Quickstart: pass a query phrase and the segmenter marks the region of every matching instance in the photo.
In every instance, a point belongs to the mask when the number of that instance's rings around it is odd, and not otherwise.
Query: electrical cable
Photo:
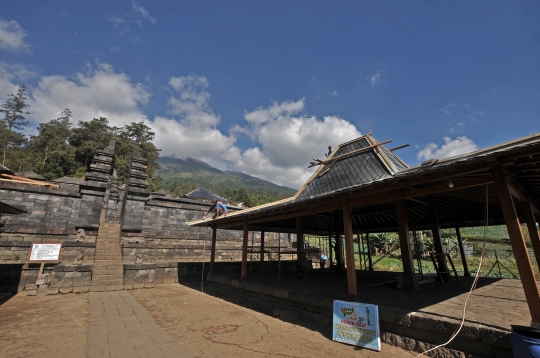
[[[449,344],[458,335],[462,328],[464,324],[466,316],[467,311],[470,305],[470,299],[473,293],[476,289],[477,284],[481,274],[481,270],[483,262],[485,249],[485,245],[487,236],[487,230],[489,222],[489,182],[486,186],[486,200],[485,215],[484,236],[483,245],[477,273],[476,274],[473,283],[465,301],[463,311],[463,316],[460,324],[458,328],[452,335],[448,341],[440,345],[438,345],[419,354],[414,358],[418,358],[429,352],[445,346]]]

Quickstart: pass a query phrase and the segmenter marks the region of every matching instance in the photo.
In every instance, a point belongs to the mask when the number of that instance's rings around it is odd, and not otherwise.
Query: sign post
[[[378,311],[378,305],[367,304],[334,300],[333,319],[333,340],[340,342],[354,345],[380,351],[380,335]]]
[[[43,272],[45,261],[58,261],[62,244],[60,243],[33,243],[31,249],[29,257],[29,261],[36,261],[41,262],[39,274],[40,276]]]

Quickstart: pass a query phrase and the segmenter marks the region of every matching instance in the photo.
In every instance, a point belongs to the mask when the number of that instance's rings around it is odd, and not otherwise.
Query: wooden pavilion
[[[394,154],[394,149],[384,147],[389,141],[379,142],[369,134],[341,145],[324,160],[313,159],[320,166],[308,181],[293,197],[237,212],[212,220],[190,222],[190,226],[208,226],[212,228],[212,242],[210,272],[214,272],[216,229],[243,230],[242,262],[241,277],[246,278],[248,238],[249,230],[265,232],[294,232],[297,236],[298,265],[304,265],[304,234],[344,235],[345,239],[348,294],[357,295],[357,288],[352,234],[391,231],[398,231],[403,265],[403,287],[410,289],[419,289],[418,279],[415,273],[409,230],[432,230],[438,265],[443,271],[447,271],[440,228],[455,228],[460,243],[459,227],[506,224],[533,323],[540,322],[540,295],[520,223],[526,223],[532,243],[536,261],[540,263],[540,242],[535,218],[540,212],[540,133],[474,152],[441,160],[428,160],[418,166],[410,168]],[[337,247],[336,255],[342,251]]]

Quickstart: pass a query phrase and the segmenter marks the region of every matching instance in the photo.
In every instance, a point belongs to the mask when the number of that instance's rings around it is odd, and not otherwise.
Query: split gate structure
[[[520,223],[526,223],[533,246],[536,262],[540,262],[540,244],[535,216],[540,214],[540,132],[523,138],[471,153],[441,160],[430,160],[411,168],[386,147],[369,134],[340,145],[328,158],[319,161],[320,166],[304,186],[291,198],[234,213],[212,220],[190,222],[190,226],[213,227],[210,272],[214,272],[216,236],[219,230],[243,230],[241,279],[247,276],[248,232],[255,230],[263,232],[292,232],[297,234],[298,266],[303,265],[303,234],[344,235],[345,239],[348,294],[355,296],[357,291],[353,243],[353,233],[398,232],[403,266],[403,287],[418,290],[419,284],[415,272],[409,232],[413,230],[432,230],[438,265],[443,271],[447,271],[441,232],[441,228],[455,228],[458,238],[460,227],[506,224],[533,323],[540,322],[540,295]],[[335,250],[338,255],[343,251],[339,247]]]
[[[140,154],[138,146],[134,145],[130,166],[128,184],[120,185],[112,167],[116,144],[114,140],[105,148],[98,149],[84,178],[63,177],[49,183],[31,173],[32,179],[12,173],[9,169],[0,166],[0,293],[28,290],[30,294],[52,294],[76,292],[101,291],[152,287],[156,284],[200,279],[201,263],[208,260],[211,230],[186,226],[186,222],[201,218],[211,204],[207,201],[172,197],[163,191],[150,192],[147,188],[146,161]],[[225,230],[217,237],[220,261],[229,269],[239,271],[241,233]],[[62,248],[58,261],[45,263],[44,268],[44,277],[39,279],[40,264],[29,261],[31,243],[48,243],[62,243]],[[241,209],[229,205],[230,212]]]

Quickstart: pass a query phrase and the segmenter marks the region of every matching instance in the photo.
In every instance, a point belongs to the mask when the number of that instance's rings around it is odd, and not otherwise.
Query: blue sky
[[[33,1],[0,3],[0,98],[2,102],[23,82],[28,87],[33,126],[56,117],[65,107],[72,110],[75,122],[103,115],[118,127],[133,121],[145,121],[156,133],[156,145],[167,155],[198,158],[223,169],[238,170],[291,187],[299,187],[313,171],[306,168],[313,157],[322,157],[327,145],[336,145],[370,131],[380,141],[393,139],[389,147],[409,143],[411,147],[395,152],[410,165],[416,165],[426,159],[447,157],[494,145],[539,131],[540,97],[540,3],[531,1],[501,2],[474,1],[450,2],[418,1],[414,2],[312,1],[138,1],[47,2]]]

